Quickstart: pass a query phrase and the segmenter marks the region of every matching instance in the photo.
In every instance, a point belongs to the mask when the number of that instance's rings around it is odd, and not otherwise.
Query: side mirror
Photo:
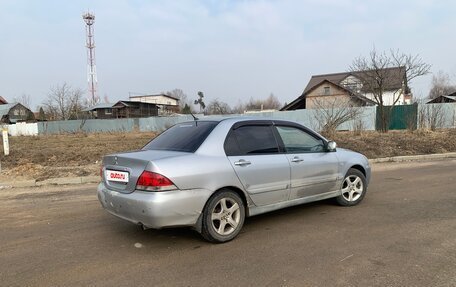
[[[331,152],[336,151],[337,146],[336,142],[332,141],[329,141],[327,144],[327,150]]]

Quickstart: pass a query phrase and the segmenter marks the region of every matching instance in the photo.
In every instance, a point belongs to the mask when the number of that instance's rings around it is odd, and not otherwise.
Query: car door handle
[[[299,163],[297,162],[301,162],[304,160],[298,157],[293,157],[291,161],[292,162]]]
[[[252,162],[248,161],[242,159],[233,163],[235,164],[233,165],[240,166],[244,166],[252,164],[250,163]]]

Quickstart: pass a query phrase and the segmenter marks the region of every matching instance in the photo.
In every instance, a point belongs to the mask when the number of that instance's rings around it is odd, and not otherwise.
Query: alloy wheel
[[[359,176],[355,175],[351,175],[346,177],[343,183],[342,188],[342,197],[349,202],[353,202],[359,199],[361,196],[363,192],[364,188],[362,179]]]
[[[234,232],[238,226],[241,220],[241,213],[240,208],[237,202],[233,199],[224,197],[225,198],[220,199],[214,207],[211,214],[211,218],[212,226],[217,233],[221,235],[228,235]]]

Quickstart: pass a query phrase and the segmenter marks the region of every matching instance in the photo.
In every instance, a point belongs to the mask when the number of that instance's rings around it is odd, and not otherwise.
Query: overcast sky
[[[425,62],[432,64],[432,71],[444,70],[456,81],[456,16],[456,1],[431,1],[426,0],[404,1],[376,0],[370,1],[338,0],[288,1],[231,1],[217,0],[195,1],[186,0],[160,1],[101,1],[0,0],[0,95],[9,100],[27,93],[32,99],[32,107],[39,105],[46,97],[50,87],[64,82],[87,91],[87,70],[84,23],[81,16],[88,8],[96,15],[95,34],[99,95],[108,97],[111,102],[128,98],[129,92],[154,94],[180,88],[193,100],[199,90],[205,93],[207,103],[216,98],[233,105],[251,98],[264,98],[273,93],[283,102],[290,102],[301,94],[312,74],[319,74],[346,71],[354,57],[368,54],[375,44],[377,50],[398,49],[406,53],[419,54]],[[415,95],[427,96],[432,75],[411,82]]]

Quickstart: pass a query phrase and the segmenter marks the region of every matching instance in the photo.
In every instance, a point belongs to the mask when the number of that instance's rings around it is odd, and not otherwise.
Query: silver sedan
[[[371,172],[367,158],[361,154],[336,147],[335,142],[329,141],[315,132],[297,123],[288,121],[239,118],[217,120],[198,120],[178,124],[163,132],[138,151],[108,155],[103,158],[102,181],[98,187],[98,198],[104,208],[113,215],[147,228],[190,226],[200,232],[204,238],[212,242],[226,242],[237,236],[247,217],[287,207],[314,201],[333,198],[342,206],[352,206],[358,204],[366,194]]]

